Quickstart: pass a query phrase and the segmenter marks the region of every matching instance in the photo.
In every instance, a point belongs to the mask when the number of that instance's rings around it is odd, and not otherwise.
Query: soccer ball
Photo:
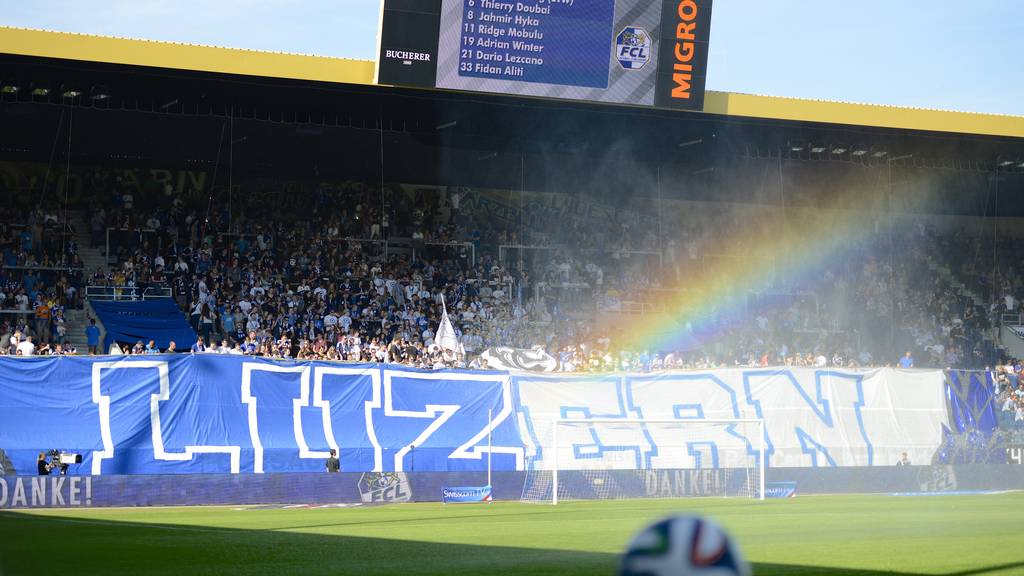
[[[631,542],[623,558],[619,574],[626,576],[750,576],[751,569],[725,531],[714,522],[697,517],[675,516],[654,523],[637,534]]]

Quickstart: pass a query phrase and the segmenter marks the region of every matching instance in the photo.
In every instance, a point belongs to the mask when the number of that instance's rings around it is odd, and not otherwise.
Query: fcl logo
[[[388,472],[366,472],[361,475],[358,484],[361,500],[365,503],[384,503],[407,502],[413,500],[407,477],[404,473]]]
[[[619,63],[624,69],[631,70],[641,69],[650,60],[651,48],[651,42],[650,35],[643,28],[632,26],[623,29],[616,38],[616,57]]]

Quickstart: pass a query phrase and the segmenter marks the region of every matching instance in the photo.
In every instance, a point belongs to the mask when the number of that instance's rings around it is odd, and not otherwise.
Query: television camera
[[[58,470],[60,475],[67,475],[69,465],[74,464],[81,464],[83,455],[65,452],[55,449],[51,449],[47,454],[49,457],[49,463],[48,465],[51,470]]]

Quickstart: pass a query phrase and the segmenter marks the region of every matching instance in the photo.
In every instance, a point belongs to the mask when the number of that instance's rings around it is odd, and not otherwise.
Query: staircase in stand
[[[105,246],[90,247],[90,226],[87,211],[74,211],[70,219],[75,231],[74,238],[78,246],[78,251],[84,267],[84,275],[86,284],[97,268],[106,273],[107,267],[103,251]],[[77,349],[79,354],[88,354],[87,339],[84,331],[89,324],[89,318],[95,318],[90,305],[86,302],[84,308],[80,310],[67,310],[65,315],[66,319],[67,338]],[[97,324],[100,328],[102,339],[103,328],[97,317]]]
[[[89,247],[91,237],[89,219],[84,211],[74,213],[71,219],[75,232],[74,238],[78,245],[79,254],[85,268],[85,273],[86,277],[91,276],[98,268],[105,272],[107,269],[107,265],[103,251],[106,246]]]

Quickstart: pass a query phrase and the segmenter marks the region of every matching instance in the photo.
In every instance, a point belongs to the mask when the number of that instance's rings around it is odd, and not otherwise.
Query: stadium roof
[[[370,61],[217,47],[6,27],[0,27],[0,53],[48,58],[251,76],[363,85],[373,85],[374,62]],[[1024,117],[801,99],[710,91],[706,96],[704,112],[726,116],[982,135],[1024,138]]]
[[[649,179],[673,183],[670,188],[689,199],[722,202],[766,201],[757,184],[733,183],[730,177],[757,172],[762,160],[801,166],[799,173],[828,182],[902,175],[911,170],[927,170],[944,184],[941,200],[928,205],[936,213],[974,214],[989,202],[988,181],[1007,199],[1024,193],[1024,118],[906,109],[720,93],[708,94],[705,113],[492,94],[373,85],[373,62],[0,28],[0,154],[6,163],[73,163],[78,166],[211,171],[211,178],[226,171],[216,169],[227,160],[233,180],[259,186],[264,180],[384,182],[554,192],[585,188],[610,199],[627,188],[662,189]],[[1024,216],[1024,204],[1003,201],[992,208],[1002,216]],[[979,178],[982,186],[973,193],[956,183]],[[67,147],[54,145],[67,137]]]

